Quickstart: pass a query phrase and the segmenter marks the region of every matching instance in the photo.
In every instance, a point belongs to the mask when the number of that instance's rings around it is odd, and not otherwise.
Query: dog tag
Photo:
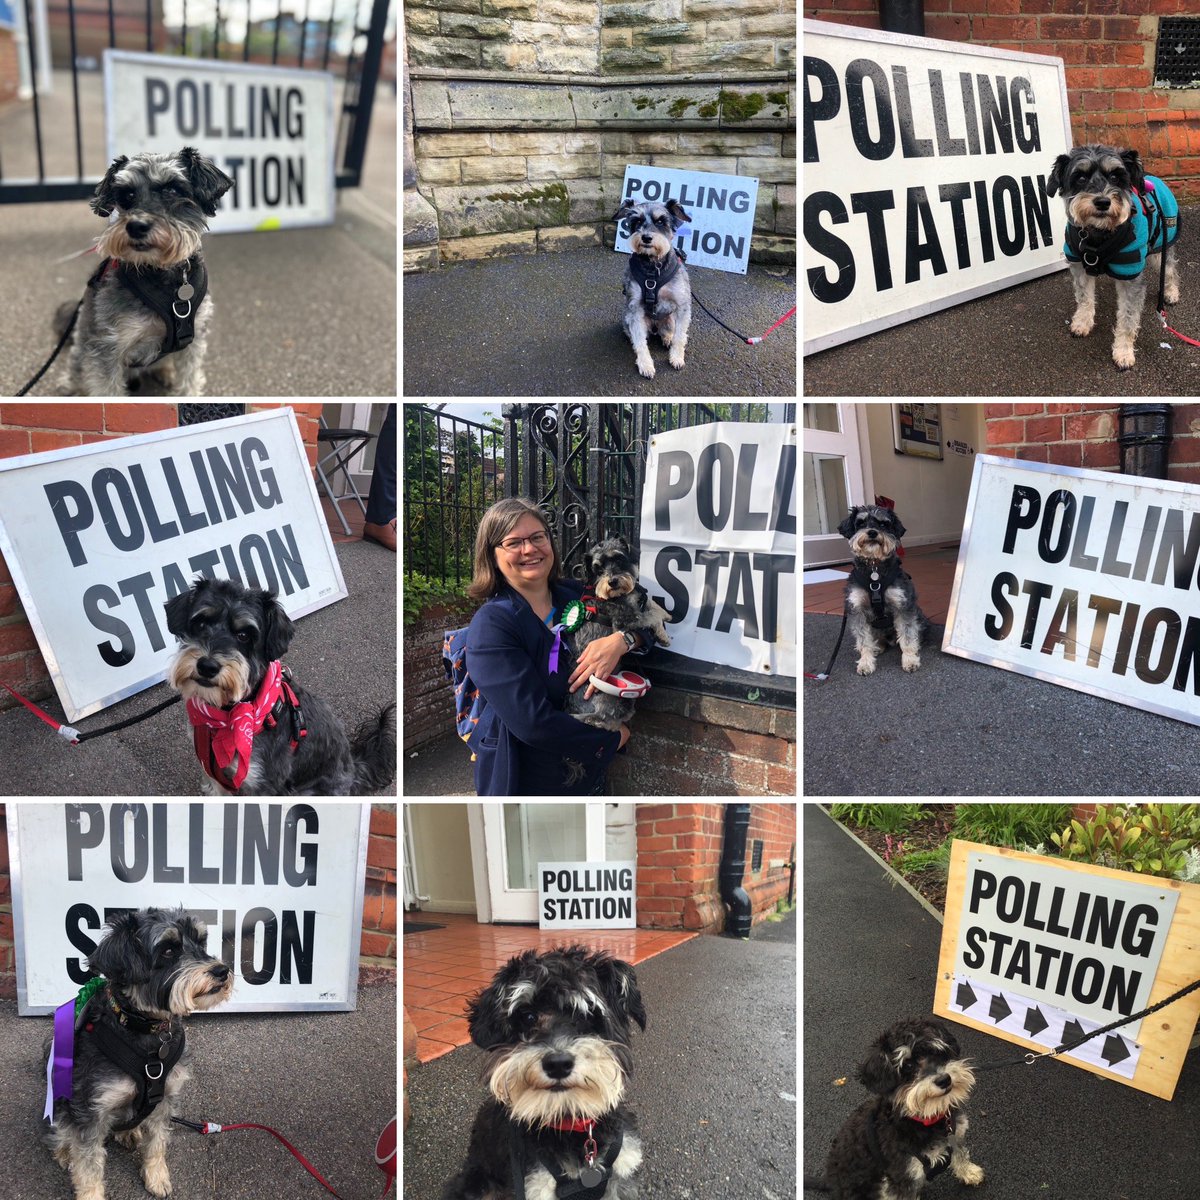
[[[191,284],[185,281],[177,291],[177,299],[184,301],[190,300],[194,294],[194,289]]]
[[[165,1062],[169,1056],[170,1052],[170,1045],[169,1041],[162,1041],[158,1051],[158,1057],[161,1062]]]
[[[579,1177],[579,1182],[586,1188],[593,1188],[605,1182],[607,1177],[605,1172],[602,1168],[595,1166],[585,1166],[581,1171]]]

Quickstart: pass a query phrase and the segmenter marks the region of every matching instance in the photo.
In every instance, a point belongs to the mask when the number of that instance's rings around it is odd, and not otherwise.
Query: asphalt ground
[[[1114,280],[1103,278],[1098,284],[1096,326],[1088,339],[1073,339],[1068,328],[1074,305],[1069,272],[1061,271],[804,358],[804,395],[903,396],[1193,396],[1200,392],[1200,348],[1188,346],[1163,330],[1155,311],[1158,286],[1158,262],[1153,258],[1140,334],[1136,342],[1137,363],[1130,371],[1119,371],[1110,359],[1116,308]],[[1168,309],[1168,320],[1176,330],[1200,341],[1200,216],[1200,207],[1184,208],[1177,250],[1181,279],[1181,301]]]
[[[376,93],[362,187],[337,192],[335,221],[329,226],[268,232],[210,234],[203,243],[214,312],[206,361],[207,396],[395,396],[397,387],[396,164],[396,102],[390,88],[382,85]],[[52,203],[0,205],[0,295],[5,296],[0,323],[0,395],[14,395],[49,357],[58,340],[51,326],[59,305],[79,300],[96,265],[95,255],[58,262],[65,256],[89,249],[104,226],[84,200]],[[30,396],[69,395],[66,348]],[[14,146],[26,134],[12,127],[20,106],[0,116],[0,142],[7,135]],[[98,132],[90,143],[86,169],[98,177],[104,169]],[[64,119],[54,136],[73,145],[72,124]],[[76,170],[56,156],[46,173]],[[23,174],[5,159],[6,175]],[[58,99],[69,102],[69,82]],[[143,388],[136,395],[155,395],[155,389]]]
[[[903,673],[895,648],[881,656],[875,675],[858,676],[852,638],[847,633],[828,681],[804,680],[804,796],[1195,796],[1196,727],[1074,690],[940,652],[943,626],[932,626],[917,673]],[[804,618],[804,670],[824,672],[837,639],[841,617],[807,613]]]
[[[873,1040],[896,1019],[931,1015],[942,925],[864,848],[815,805],[804,805],[804,1175],[823,1175],[825,1157],[836,1131],[867,1094],[852,1076]],[[987,1174],[982,1186],[971,1189],[945,1174],[928,1185],[922,1200],[1032,1200],[1189,1200],[1196,1195],[1197,1124],[1200,1119],[1200,1052],[1187,1057],[1173,1101],[1167,1102],[1065,1063],[1049,1061],[981,1073],[968,1108],[970,1156]],[[951,1022],[965,1055],[982,1064],[1020,1056],[1015,1045]]]
[[[140,723],[73,747],[20,705],[0,712],[0,795],[25,796],[200,796],[201,772],[182,705],[173,706]],[[354,541],[334,545],[348,591],[347,598],[301,619],[286,661],[302,686],[328,700],[349,730],[397,696],[396,661],[397,555],[373,543]],[[150,710],[173,694],[161,683],[75,724],[80,732],[101,728]],[[56,696],[36,702],[58,721],[66,719]],[[379,794],[396,795],[394,783]]]
[[[377,1200],[386,1180],[373,1160],[376,1137],[396,1112],[397,995],[394,983],[359,984],[355,1012],[198,1015],[188,1019],[188,1059],[192,1075],[181,1096],[180,1115],[188,1119],[229,1124],[253,1122],[274,1127],[301,1152],[346,1200]],[[72,1187],[41,1141],[45,1095],[45,1040],[52,1032],[52,1017],[18,1017],[14,1000],[0,1002],[0,1161],[4,1162],[3,1194],[7,1200],[71,1200]],[[177,1125],[166,1153],[175,1197],[193,1200],[316,1200],[329,1195],[272,1135],[251,1129],[204,1136]],[[107,1157],[106,1179],[108,1200],[145,1200],[135,1153],[110,1142]]]
[[[622,283],[627,258],[601,246],[551,253],[527,254],[448,265],[429,273],[403,276],[404,329],[403,388],[404,396],[742,396],[791,398],[796,395],[797,324],[795,315],[753,348],[720,327],[694,302],[684,369],[672,369],[658,337],[649,342],[657,373],[652,381],[638,374],[633,350],[622,328]],[[747,336],[760,336],[797,303],[795,268],[762,267],[752,263],[746,277],[710,269],[688,268],[693,291],[725,323]]]
[[[401,754],[402,785],[399,794],[408,797],[439,796],[475,796],[474,773],[470,751],[462,742],[457,733],[453,731],[414,750],[403,750]],[[447,684],[446,695],[448,725],[451,711],[452,693]]]
[[[795,909],[780,921],[757,925],[749,941],[703,935],[637,965],[637,976],[648,1016],[648,1031],[633,1034],[634,1068],[626,1099],[637,1114],[646,1154],[639,1178],[640,1200],[789,1200],[796,1195],[796,979],[797,921]],[[480,1079],[484,1053],[470,1045],[409,1071],[408,1094],[413,1116],[404,1136],[404,1200],[435,1200],[446,1180],[461,1167],[474,1115],[485,1094]]]

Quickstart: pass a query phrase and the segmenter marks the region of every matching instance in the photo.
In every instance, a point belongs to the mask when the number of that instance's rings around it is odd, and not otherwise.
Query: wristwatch
[[[633,651],[639,644],[639,640],[635,634],[629,631],[622,631],[622,635],[626,643],[627,651]]]

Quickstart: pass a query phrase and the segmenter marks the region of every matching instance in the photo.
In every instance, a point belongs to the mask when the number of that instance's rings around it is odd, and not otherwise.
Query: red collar
[[[914,1117],[910,1116],[909,1119],[922,1126],[929,1127],[947,1121],[951,1115],[950,1110],[947,1111],[935,1117],[929,1118]]]
[[[543,1127],[566,1133],[585,1133],[591,1138],[595,1124],[594,1119],[586,1119],[573,1118],[569,1120],[550,1123]]]

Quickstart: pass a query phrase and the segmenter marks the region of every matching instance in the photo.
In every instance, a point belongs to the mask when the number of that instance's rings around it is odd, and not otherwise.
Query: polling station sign
[[[304,446],[290,408],[24,456],[0,459],[0,547],[69,721],[78,720],[164,679],[177,642],[166,628],[164,605],[200,576],[232,578],[245,585],[273,589],[293,620],[345,597],[347,592],[316,493]]]
[[[976,458],[942,651],[1200,725],[1200,488],[1186,484],[981,455]]]
[[[370,805],[334,803],[11,804],[7,805],[19,1014],[47,1014],[79,990],[90,976],[86,961],[101,936],[105,922],[117,911],[147,907],[184,908],[208,926],[207,951],[230,967],[237,978],[231,999],[216,1012],[351,1010],[355,1007],[365,879]]]
[[[632,861],[613,862],[551,862],[538,864],[539,898],[539,929],[579,929],[634,928],[636,924],[636,863]]]
[[[1200,975],[1200,886],[954,839],[952,850],[934,1012],[1041,1052],[1078,1039],[1157,1004]],[[1130,1021],[1061,1055],[1075,1065],[1170,1100],[1200,1009],[1200,993],[1193,993],[1150,1017]]]
[[[140,152],[174,153],[187,144],[209,157],[235,182],[209,223],[213,232],[263,230],[333,224],[335,212],[335,131],[333,121],[333,77],[330,72],[105,49],[103,57],[108,160]]]
[[[674,245],[685,252],[687,266],[706,267],[743,275],[747,273],[758,185],[758,178],[691,171],[640,164],[627,164],[621,198],[636,203],[678,201],[692,220],[675,234]],[[618,222],[614,251],[626,254],[631,252],[628,239]]]
[[[672,621],[665,627],[672,643],[667,651],[772,677],[796,675],[796,424],[719,422],[659,433],[650,439],[640,525],[640,579],[653,598],[670,612]]]
[[[1071,148],[1071,132],[1062,59],[805,20],[803,110],[805,294],[805,354],[818,351],[1063,268],[1061,247],[1065,217],[1060,203],[1046,196],[1045,183],[1057,155]]]

